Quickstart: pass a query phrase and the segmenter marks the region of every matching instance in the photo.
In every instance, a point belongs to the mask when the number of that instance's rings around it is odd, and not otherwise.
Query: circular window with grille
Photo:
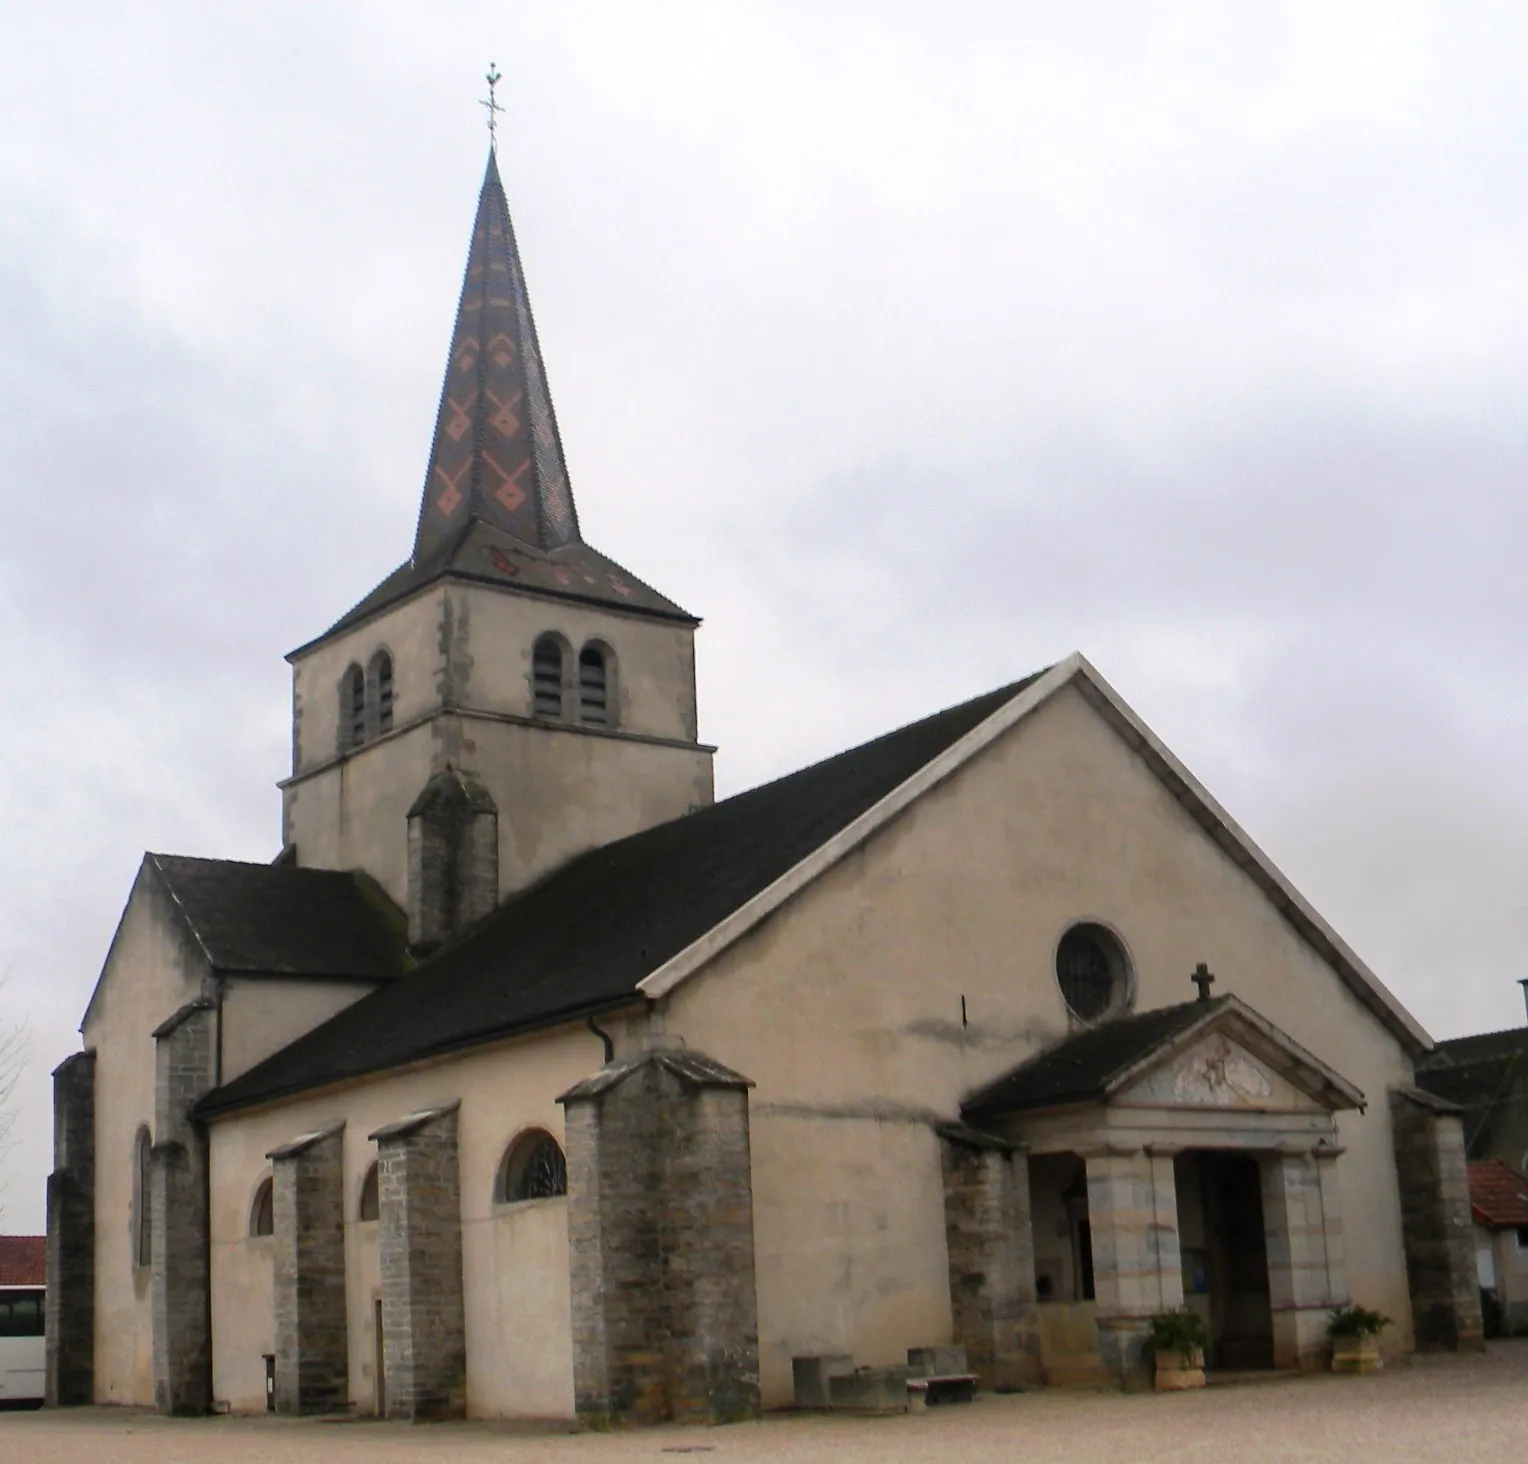
[[[1079,923],[1067,930],[1059,943],[1056,954],[1056,971],[1059,987],[1068,1008],[1075,1017],[1084,1022],[1096,1021],[1128,1005],[1131,985],[1129,960],[1119,939],[1104,926],[1094,923]]]

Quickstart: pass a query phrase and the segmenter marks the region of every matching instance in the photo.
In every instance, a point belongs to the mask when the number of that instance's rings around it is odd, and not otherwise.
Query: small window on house
[[[378,1221],[380,1212],[379,1199],[379,1176],[377,1163],[373,1162],[368,1169],[361,1186],[358,1207],[358,1219],[362,1222]]]
[[[341,726],[343,747],[356,748],[364,744],[366,737],[366,692],[365,677],[359,665],[352,665],[347,671],[342,681],[341,694]]]
[[[551,1135],[542,1130],[530,1130],[512,1144],[501,1163],[495,1186],[495,1202],[510,1203],[560,1196],[567,1194],[566,1163],[562,1149]]]
[[[1516,1236],[1516,1241],[1519,1249],[1528,1249],[1528,1227],[1517,1229]]]
[[[274,1232],[274,1192],[273,1177],[267,1176],[258,1186],[251,1208],[249,1231],[250,1236],[255,1238],[272,1236]]]
[[[393,677],[393,663],[389,653],[381,650],[373,659],[371,665],[371,678],[376,709],[376,727],[379,734],[392,729],[394,696]]]
[[[580,721],[586,725],[609,726],[607,687],[607,667],[606,654],[598,645],[585,645],[579,656],[579,707]]]
[[[532,671],[534,715],[538,718],[561,721],[564,716],[563,677],[563,648],[557,638],[547,635],[537,640],[533,649]]]
[[[1080,923],[1067,930],[1057,948],[1055,962],[1058,984],[1069,1011],[1082,1022],[1095,1021],[1128,1005],[1131,987],[1129,962],[1121,942],[1106,927],[1095,923]]]
[[[152,1138],[148,1128],[144,1125],[138,1131],[135,1143],[135,1223],[134,1227],[135,1265],[141,1268],[151,1266],[153,1257],[152,1231]]]

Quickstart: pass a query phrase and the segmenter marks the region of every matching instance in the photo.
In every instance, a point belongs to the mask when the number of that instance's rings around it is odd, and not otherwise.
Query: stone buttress
[[[94,1371],[95,1221],[95,1052],[87,1051],[72,1055],[54,1070],[54,1168],[47,1181],[46,1298],[46,1403],[50,1406],[86,1405],[93,1401]]]

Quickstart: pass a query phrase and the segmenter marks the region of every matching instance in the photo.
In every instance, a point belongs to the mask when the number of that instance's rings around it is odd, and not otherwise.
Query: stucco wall
[[[1121,935],[1136,967],[1138,1011],[1192,999],[1189,971],[1202,959],[1220,976],[1216,992],[1234,992],[1366,1092],[1369,1111],[1339,1116],[1340,1170],[1352,1297],[1401,1320],[1389,1339],[1392,1350],[1410,1345],[1409,1311],[1386,1091],[1410,1073],[1404,1051],[1075,691],[1068,689],[903,815],[668,999],[667,1030],[757,1081],[753,1109],[761,1364],[766,1404],[788,1401],[792,1354],[842,1350],[862,1362],[890,1361],[908,1346],[946,1342],[949,1314],[942,1239],[940,1170],[926,1122],[955,1115],[962,1096],[1068,1030],[1052,967],[1057,939],[1077,919],[1102,920]]]
[[[221,1082],[228,1082],[374,989],[371,983],[355,981],[319,981],[288,977],[239,977],[226,980],[222,998]]]
[[[134,1222],[136,1139],[141,1125],[153,1131],[155,1112],[155,1042],[150,1034],[162,1021],[202,992],[206,969],[182,939],[181,929],[154,875],[140,869],[82,1029],[85,1045],[96,1049],[96,1203],[95,1400],[103,1403],[153,1405],[150,1269],[138,1266]]]
[[[263,1353],[271,1351],[270,1267],[264,1247],[247,1235],[250,1200],[268,1165],[264,1154],[284,1141],[343,1118],[351,1401],[367,1411],[375,1404],[373,1306],[378,1284],[375,1225],[356,1221],[361,1182],[377,1151],[367,1135],[409,1113],[458,1099],[469,1411],[474,1416],[572,1416],[573,1407],[565,1200],[502,1207],[493,1203],[494,1178],[506,1150],[527,1127],[545,1128],[561,1141],[564,1127],[556,1096],[600,1066],[604,1053],[597,1038],[579,1027],[513,1043],[450,1062],[213,1123],[211,1130],[214,1394],[238,1410],[263,1408]]]

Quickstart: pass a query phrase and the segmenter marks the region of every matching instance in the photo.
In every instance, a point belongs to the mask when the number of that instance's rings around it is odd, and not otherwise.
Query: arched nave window
[[[567,1174],[564,1154],[556,1140],[544,1130],[534,1129],[521,1134],[505,1153],[496,1177],[494,1198],[496,1203],[510,1203],[561,1196],[567,1194]]]
[[[368,1169],[362,1183],[358,1203],[357,1217],[362,1223],[379,1220],[379,1181],[378,1164],[374,1161]]]
[[[267,1175],[258,1186],[251,1206],[249,1232],[251,1237],[265,1237],[272,1236],[274,1232],[274,1191],[273,1178]]]
[[[134,1214],[135,1264],[139,1267],[150,1267],[153,1257],[152,1232],[152,1136],[147,1126],[140,1126],[135,1141],[134,1172]]]

